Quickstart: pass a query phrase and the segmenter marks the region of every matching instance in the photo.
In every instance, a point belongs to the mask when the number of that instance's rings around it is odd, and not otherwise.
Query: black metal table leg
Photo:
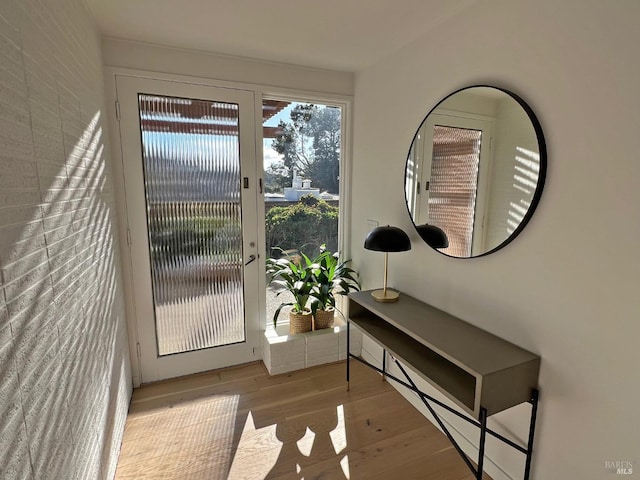
[[[387,357],[386,353],[386,349],[383,349],[382,368],[382,378],[383,382],[385,380],[386,372],[386,357]]]
[[[347,332],[346,359],[346,373],[347,387],[347,391],[351,390],[350,389],[350,322],[347,318]]]
[[[422,401],[438,424],[440,428],[447,437],[452,445],[464,461],[470,470],[475,475],[477,475],[477,471],[470,460],[456,441],[440,417],[428,401],[429,397],[418,389],[415,383],[411,378],[403,367],[398,361],[397,359],[394,359],[395,363],[409,383],[413,391],[417,393]]]
[[[532,397],[530,402],[532,406],[528,443],[527,446],[527,450],[525,467],[524,480],[529,480],[532,459],[535,428],[537,413],[537,409],[539,396],[539,392],[536,388],[532,392]]]
[[[482,480],[485,448],[486,439],[487,421],[487,411],[484,407],[480,407],[480,431],[479,450],[477,466],[477,479]]]

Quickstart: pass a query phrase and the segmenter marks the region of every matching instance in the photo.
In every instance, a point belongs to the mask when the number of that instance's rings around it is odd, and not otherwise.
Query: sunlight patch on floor
[[[253,469],[258,469],[261,471],[251,471],[251,478],[266,478],[277,462],[282,446],[276,435],[276,424],[257,429],[251,412],[248,412],[247,418],[245,424],[227,480],[246,480],[248,472],[247,465],[253,465]],[[259,462],[250,460],[253,457],[261,458]]]
[[[301,439],[297,441],[297,446],[301,454],[307,457],[310,457],[312,449],[315,438],[315,433],[313,432],[307,427],[304,435]]]
[[[346,455],[341,459],[340,463],[343,473],[345,476],[346,480],[350,480],[350,475],[349,464],[348,455]]]
[[[346,430],[345,426],[344,409],[343,405],[339,405],[336,407],[337,423],[337,427],[330,432],[329,433],[336,454],[338,454],[342,451],[347,447]]]

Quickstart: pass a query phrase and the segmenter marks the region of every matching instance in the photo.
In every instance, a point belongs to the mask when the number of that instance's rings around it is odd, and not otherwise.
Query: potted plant
[[[351,291],[357,291],[360,287],[357,277],[357,272],[348,266],[351,260],[340,262],[338,252],[332,253],[326,249],[326,245],[321,245],[320,253],[313,261],[311,265],[315,281],[315,285],[311,293],[313,300],[311,306],[314,319],[314,329],[328,328],[333,324],[336,307],[336,300],[335,295],[346,295]]]
[[[294,300],[287,302],[282,302],[275,312],[273,318],[274,329],[281,310],[284,306],[291,306],[289,328],[289,334],[303,333],[312,329],[312,311],[306,307],[315,284],[315,280],[311,261],[304,253],[292,256],[286,255],[279,259],[269,258],[266,262],[268,280],[278,296],[284,292],[290,292]]]

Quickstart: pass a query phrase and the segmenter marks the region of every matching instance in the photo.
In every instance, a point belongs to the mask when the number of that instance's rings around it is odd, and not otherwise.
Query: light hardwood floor
[[[457,480],[473,480],[472,475],[446,438],[408,402],[376,373],[356,362],[352,362],[351,390],[346,390],[345,363],[327,365],[270,377],[262,364],[258,363],[196,375],[143,387],[135,390],[126,426],[116,479],[232,479],[236,480],[289,479],[321,480],[360,479],[408,480],[412,479]]]

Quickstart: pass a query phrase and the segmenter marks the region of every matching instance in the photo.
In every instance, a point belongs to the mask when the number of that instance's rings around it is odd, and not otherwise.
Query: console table
[[[421,399],[477,479],[482,479],[485,441],[487,433],[526,455],[524,479],[529,480],[538,400],[537,389],[540,357],[509,342],[403,293],[396,303],[377,303],[368,291],[349,293],[349,315],[347,327],[347,383],[349,389],[350,359],[355,359],[415,392]],[[487,417],[524,402],[531,403],[529,438],[525,447],[487,428]],[[433,403],[480,428],[479,453],[476,467],[462,450],[433,408]],[[351,322],[383,348],[382,369],[351,353],[349,347]],[[459,408],[455,409],[420,390],[402,364],[408,365],[421,377],[447,397]],[[402,373],[404,380],[390,374],[386,369],[387,352]]]

